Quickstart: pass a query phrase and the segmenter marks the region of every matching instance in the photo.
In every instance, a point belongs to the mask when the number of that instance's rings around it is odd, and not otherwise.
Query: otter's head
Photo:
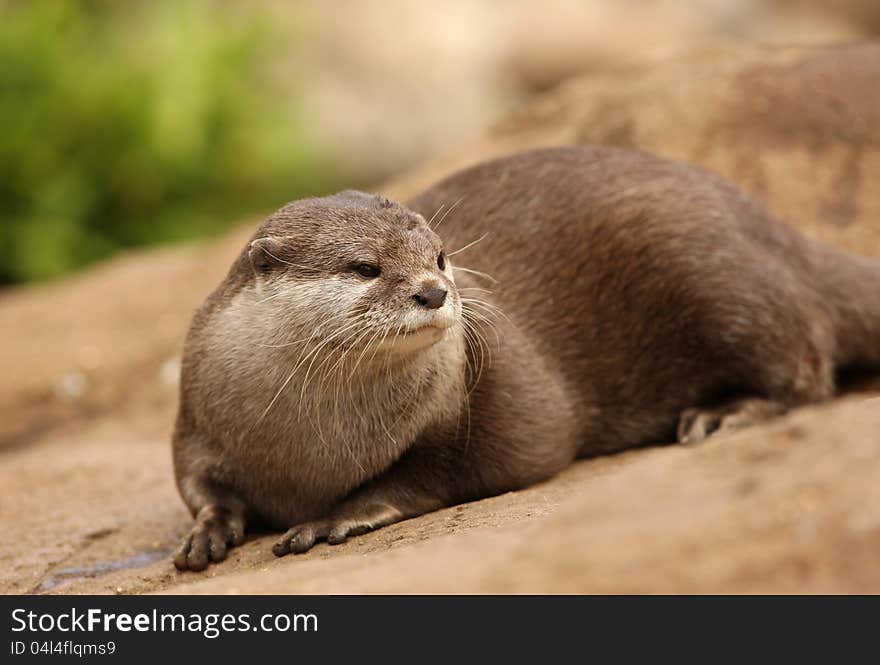
[[[251,242],[243,268],[254,295],[253,313],[269,320],[271,342],[280,347],[323,346],[324,350],[383,350],[394,355],[416,354],[441,341],[461,319],[461,301],[440,238],[431,230],[423,217],[383,197],[348,191],[330,197],[297,201],[284,207],[269,218]]]

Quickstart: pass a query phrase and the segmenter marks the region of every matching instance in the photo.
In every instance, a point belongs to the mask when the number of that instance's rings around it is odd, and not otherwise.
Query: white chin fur
[[[402,334],[392,339],[387,339],[383,342],[383,346],[393,353],[401,355],[409,354],[429,347],[437,343],[442,340],[446,333],[447,329],[435,327],[429,327],[407,334]]]

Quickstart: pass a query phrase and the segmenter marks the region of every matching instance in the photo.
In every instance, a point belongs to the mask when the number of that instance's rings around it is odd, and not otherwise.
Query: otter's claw
[[[173,560],[175,567],[179,570],[201,571],[205,569],[210,562],[219,563],[225,559],[229,548],[242,544],[244,531],[242,521],[230,516],[224,511],[207,509],[200,513],[192,530],[184,539]]]
[[[684,411],[679,420],[677,435],[678,441],[683,444],[693,444],[701,442],[714,433],[736,430],[762,422],[785,413],[786,407],[780,403],[760,398],[752,398],[735,401],[714,409],[691,408]]]
[[[370,531],[374,528],[371,524],[350,520],[337,521],[325,520],[320,520],[299,525],[288,530],[273,546],[272,550],[275,555],[280,557],[290,553],[299,554],[310,550],[316,542],[325,541],[329,544],[336,545],[345,542],[349,536],[361,535]]]

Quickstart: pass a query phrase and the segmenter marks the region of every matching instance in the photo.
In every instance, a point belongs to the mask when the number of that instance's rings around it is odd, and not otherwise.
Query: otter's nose
[[[428,288],[430,289],[425,289],[414,295],[412,297],[419,305],[431,309],[438,309],[444,304],[447,293],[447,290],[436,288]]]

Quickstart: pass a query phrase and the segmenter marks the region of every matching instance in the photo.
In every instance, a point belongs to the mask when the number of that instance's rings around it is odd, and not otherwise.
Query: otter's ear
[[[248,253],[251,264],[255,273],[264,274],[276,268],[291,263],[285,257],[291,238],[270,237],[257,238],[251,242]]]

